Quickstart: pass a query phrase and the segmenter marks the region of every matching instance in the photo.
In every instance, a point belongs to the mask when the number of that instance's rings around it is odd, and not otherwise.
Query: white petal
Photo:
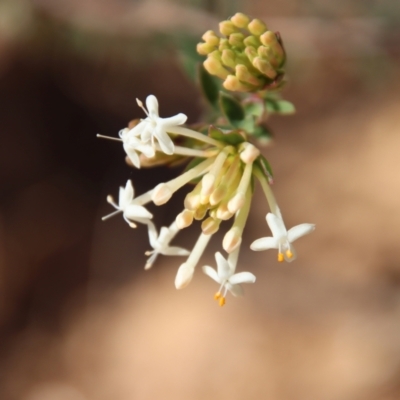
[[[124,214],[128,219],[130,219],[134,220],[138,218],[143,219],[151,219],[152,215],[145,207],[134,204],[131,204],[126,207]]]
[[[153,147],[149,144],[142,144],[137,147],[137,150],[144,154],[145,157],[149,158],[153,158],[155,155],[155,151]]]
[[[153,95],[149,95],[146,99],[146,106],[148,111],[151,118],[156,117],[158,117],[158,102],[157,98]]]
[[[190,254],[190,251],[187,250],[183,248],[174,246],[170,246],[160,250],[161,254],[169,256],[185,256]]]
[[[134,195],[134,190],[132,184],[130,180],[128,180],[126,184],[125,188],[120,187],[119,194],[119,207],[123,210],[127,207],[132,200]]]
[[[164,227],[161,227],[159,236],[158,237],[158,241],[165,244],[169,243],[170,239],[168,236],[170,235],[170,231],[167,227],[163,226]]]
[[[157,239],[158,235],[157,230],[154,224],[150,221],[149,220],[148,227],[148,231],[150,245],[154,250],[157,245]]]
[[[258,239],[251,243],[250,248],[251,250],[256,251],[261,251],[271,249],[277,249],[278,247],[278,239],[277,239],[273,237],[264,237]]]
[[[315,230],[315,225],[313,224],[304,223],[293,227],[289,230],[287,235],[288,237],[289,242],[293,242],[299,238],[310,233]]]
[[[235,285],[235,284],[246,283],[254,283],[256,279],[255,275],[249,272],[241,272],[236,274],[235,274],[229,278],[229,283]]]
[[[155,137],[156,137],[158,141],[162,151],[166,154],[171,155],[174,153],[174,144],[173,142],[165,130],[161,127],[157,126],[153,133]]]
[[[205,274],[218,283],[221,283],[220,279],[216,270],[210,266],[203,266],[202,269]]]
[[[176,115],[171,117],[165,118],[160,118],[160,120],[158,122],[160,125],[166,128],[184,124],[186,122],[187,118],[186,114],[180,113]]]
[[[228,262],[222,255],[219,251],[215,253],[215,258],[217,263],[217,267],[218,275],[220,279],[221,282],[226,280],[230,277],[232,273]]]
[[[232,294],[232,295],[237,296],[243,296],[243,288],[238,284],[233,285],[227,282],[225,286]]]
[[[269,226],[274,237],[279,239],[283,236],[286,236],[287,232],[284,224],[282,219],[271,213],[268,213],[266,217],[267,222]]]
[[[123,147],[127,155],[134,166],[139,169],[140,167],[140,159],[135,149],[124,143]]]

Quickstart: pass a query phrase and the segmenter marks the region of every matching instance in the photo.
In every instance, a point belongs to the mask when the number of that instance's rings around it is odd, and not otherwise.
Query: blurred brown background
[[[0,0],[0,400],[150,400],[155,399],[400,400],[400,180],[398,175],[400,147],[400,5],[399,1],[255,0],[248,1],[76,0]],[[259,190],[246,232],[238,268],[255,272],[258,282],[245,288],[246,296],[240,300],[229,296],[223,310],[211,299],[216,286],[199,271],[188,289],[177,292],[172,284],[181,259],[164,257],[148,273],[143,271],[147,241],[145,229],[130,230],[120,217],[102,223],[99,218],[111,211],[104,198],[131,178],[139,194],[178,172],[159,169],[138,171],[126,167],[121,145],[96,139],[96,132],[114,136],[132,118],[143,117],[134,100],[154,93],[159,98],[162,117],[184,111],[192,123],[200,117],[202,108],[197,89],[180,68],[176,48],[179,38],[201,34],[238,10],[263,19],[274,30],[281,31],[289,56],[290,85],[283,94],[297,106],[297,115],[271,119],[277,140],[264,152],[275,170],[275,191],[288,227],[304,222],[316,223],[317,231],[295,244],[300,258],[291,264],[278,265],[275,252],[254,253],[247,249],[252,240],[270,234],[264,218],[268,208]],[[170,204],[154,210],[159,225],[171,223],[171,217],[181,210],[182,193]],[[201,264],[214,264],[214,252],[220,250],[221,235],[212,241]],[[199,226],[178,237],[176,243],[192,248]]]

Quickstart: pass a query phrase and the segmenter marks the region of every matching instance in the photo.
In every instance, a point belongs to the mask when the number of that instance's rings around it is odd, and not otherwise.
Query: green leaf
[[[266,126],[262,125],[257,125],[251,134],[259,139],[265,139],[269,140],[272,139],[273,135],[272,131]]]
[[[219,129],[212,125],[210,125],[209,130],[209,137],[210,137],[216,140],[235,146],[245,141],[245,138],[239,131],[235,130],[225,132]]]
[[[287,115],[295,113],[295,107],[291,102],[284,100],[279,100],[267,99],[266,102],[266,106],[267,110],[271,113],[277,113],[285,115]]]
[[[221,91],[219,94],[219,103],[222,111],[224,115],[233,127],[240,128],[240,123],[245,119],[245,113],[244,109],[238,100],[237,100],[232,96],[226,93]]]
[[[263,114],[265,110],[265,106],[264,105],[261,101],[256,101],[258,102],[253,102],[245,104],[245,107],[244,105],[246,115],[251,115],[257,117],[261,117]]]
[[[273,177],[273,174],[272,169],[267,159],[262,155],[260,155],[256,161],[264,175],[268,178]]]
[[[187,165],[184,170],[184,172],[185,172],[195,167],[203,161],[204,161],[204,158],[197,157],[193,159],[192,159]]]
[[[178,32],[172,36],[178,50],[179,58],[181,62],[183,69],[192,80],[195,81],[197,74],[197,67],[199,63],[203,61],[204,57],[198,54],[196,50],[196,46],[199,40],[197,36],[193,36],[182,32]]]
[[[198,78],[201,89],[204,95],[208,101],[211,105],[217,108],[218,104],[219,93],[220,87],[216,79],[207,72],[203,65],[204,64],[198,64]]]

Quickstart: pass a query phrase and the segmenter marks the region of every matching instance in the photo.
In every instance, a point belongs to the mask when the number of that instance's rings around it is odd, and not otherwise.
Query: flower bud
[[[234,33],[240,32],[239,31],[239,29],[230,21],[223,21],[219,23],[219,29],[222,35],[228,36]]]
[[[236,194],[229,200],[227,207],[230,213],[231,212],[233,214],[239,210],[241,208],[242,208],[245,202],[245,195],[241,192],[240,192]]]
[[[231,20],[234,25],[239,28],[246,28],[250,20],[250,18],[246,15],[242,13],[236,13],[232,18],[231,16]]]
[[[211,235],[217,232],[219,228],[221,221],[222,220],[215,219],[211,217],[209,217],[203,221],[201,225],[202,230],[204,234],[209,235]]]
[[[204,62],[203,64],[206,70],[212,75],[214,75],[222,79],[225,79],[229,74],[229,72],[222,66],[221,62],[217,60],[218,59],[212,57],[208,57]]]
[[[191,211],[186,209],[179,214],[178,214],[175,221],[178,228],[179,229],[183,229],[191,225],[193,221],[194,214],[193,211]]]
[[[155,187],[151,197],[154,204],[159,205],[165,204],[171,198],[173,194],[172,190],[168,187],[168,185],[164,183],[161,183]]]
[[[197,52],[201,55],[207,55],[212,52],[215,51],[215,46],[211,45],[208,43],[201,43],[197,44]]]
[[[231,68],[235,68],[236,63],[235,62],[235,54],[232,50],[228,49],[226,49],[222,51],[221,57],[222,63],[226,66]]]
[[[258,19],[253,19],[248,25],[248,30],[254,35],[259,36],[264,33],[267,29],[266,25],[260,20]]]
[[[251,91],[252,87],[244,83],[240,82],[240,80],[234,75],[228,75],[224,82],[223,83],[224,88],[231,91],[247,92]]]
[[[208,44],[212,46],[218,46],[219,44],[219,40],[220,40],[212,30],[209,30],[203,34],[202,39]]]
[[[232,227],[225,235],[223,241],[223,247],[226,252],[229,253],[233,252],[241,243],[242,239],[241,235],[241,231],[236,227]]]
[[[244,38],[244,35],[241,33],[234,33],[230,35],[228,41],[229,39],[229,44],[234,47],[241,49],[243,49],[245,46],[243,42]]]
[[[240,153],[240,157],[242,161],[246,164],[252,163],[260,154],[260,152],[253,144],[249,143],[245,143],[244,150]]]
[[[262,83],[262,81],[251,74],[248,69],[245,65],[241,64],[237,65],[235,69],[236,73],[236,77],[242,82],[252,85],[256,86],[260,86]]]
[[[268,61],[260,58],[261,57],[256,57],[252,62],[254,67],[255,67],[261,72],[268,77],[268,78],[273,79],[277,76],[277,73],[272,66]]]
[[[176,289],[182,289],[186,287],[191,281],[193,277],[194,272],[194,268],[186,263],[184,263],[179,267],[175,280],[175,285]]]
[[[205,216],[207,212],[208,208],[206,207],[208,206],[202,205],[198,207],[194,213],[193,217],[197,220],[202,220]],[[206,205],[208,202],[207,200],[207,202]]]

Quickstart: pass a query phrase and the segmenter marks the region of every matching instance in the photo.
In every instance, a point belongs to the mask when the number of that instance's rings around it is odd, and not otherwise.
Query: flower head
[[[235,296],[239,296],[243,295],[243,290],[240,284],[243,283],[255,283],[256,278],[251,272],[245,272],[235,273],[235,266],[230,264],[229,261],[224,258],[220,252],[216,252],[215,257],[217,264],[217,270],[209,266],[203,266],[203,272],[215,281],[221,285],[214,297],[218,301],[220,306],[224,306],[226,294],[228,290]],[[221,293],[223,287],[225,288],[224,293]]]
[[[306,223],[295,226],[287,231],[282,218],[272,213],[268,213],[266,217],[267,222],[272,232],[273,236],[271,237],[264,237],[256,240],[251,244],[250,248],[255,251],[260,251],[274,248],[278,250],[278,261],[281,262],[285,260],[289,262],[293,261],[296,257],[296,253],[292,243],[299,238],[310,233],[315,229],[315,225]],[[278,212],[280,215],[279,209]]]
[[[129,131],[129,136],[136,137],[140,136],[142,143],[148,143],[150,140],[154,149],[155,145],[155,140],[156,138],[163,152],[170,155],[174,153],[174,144],[167,132],[171,128],[185,123],[187,118],[185,114],[180,113],[172,117],[164,118],[159,117],[158,108],[158,103],[157,98],[153,95],[149,95],[146,99],[147,111],[142,102],[137,99],[138,106],[143,109],[147,116],[147,117]]]
[[[189,251],[183,248],[169,245],[170,241],[174,238],[178,231],[175,222],[169,228],[165,227],[161,227],[159,235],[154,225],[151,221],[148,225],[149,231],[148,229],[150,245],[154,249],[145,253],[148,256],[150,256],[146,263],[145,268],[146,270],[151,268],[159,254],[170,256],[184,256],[189,255]]]
[[[149,158],[153,158],[155,155],[155,151],[152,145],[144,142],[139,138],[133,135],[129,134],[130,130],[128,128],[124,128],[118,133],[123,143],[123,147],[129,159],[136,168],[140,168],[140,158],[138,152],[142,153],[145,157]]]
[[[128,180],[124,189],[122,186],[119,191],[119,200],[117,205],[111,195],[107,196],[107,200],[117,211],[114,212],[102,218],[103,221],[121,212],[123,213],[123,217],[130,227],[135,228],[136,224],[132,222],[132,220],[143,224],[148,224],[153,215],[149,212],[148,212],[146,208],[140,205],[134,203],[134,189],[130,180]]]

